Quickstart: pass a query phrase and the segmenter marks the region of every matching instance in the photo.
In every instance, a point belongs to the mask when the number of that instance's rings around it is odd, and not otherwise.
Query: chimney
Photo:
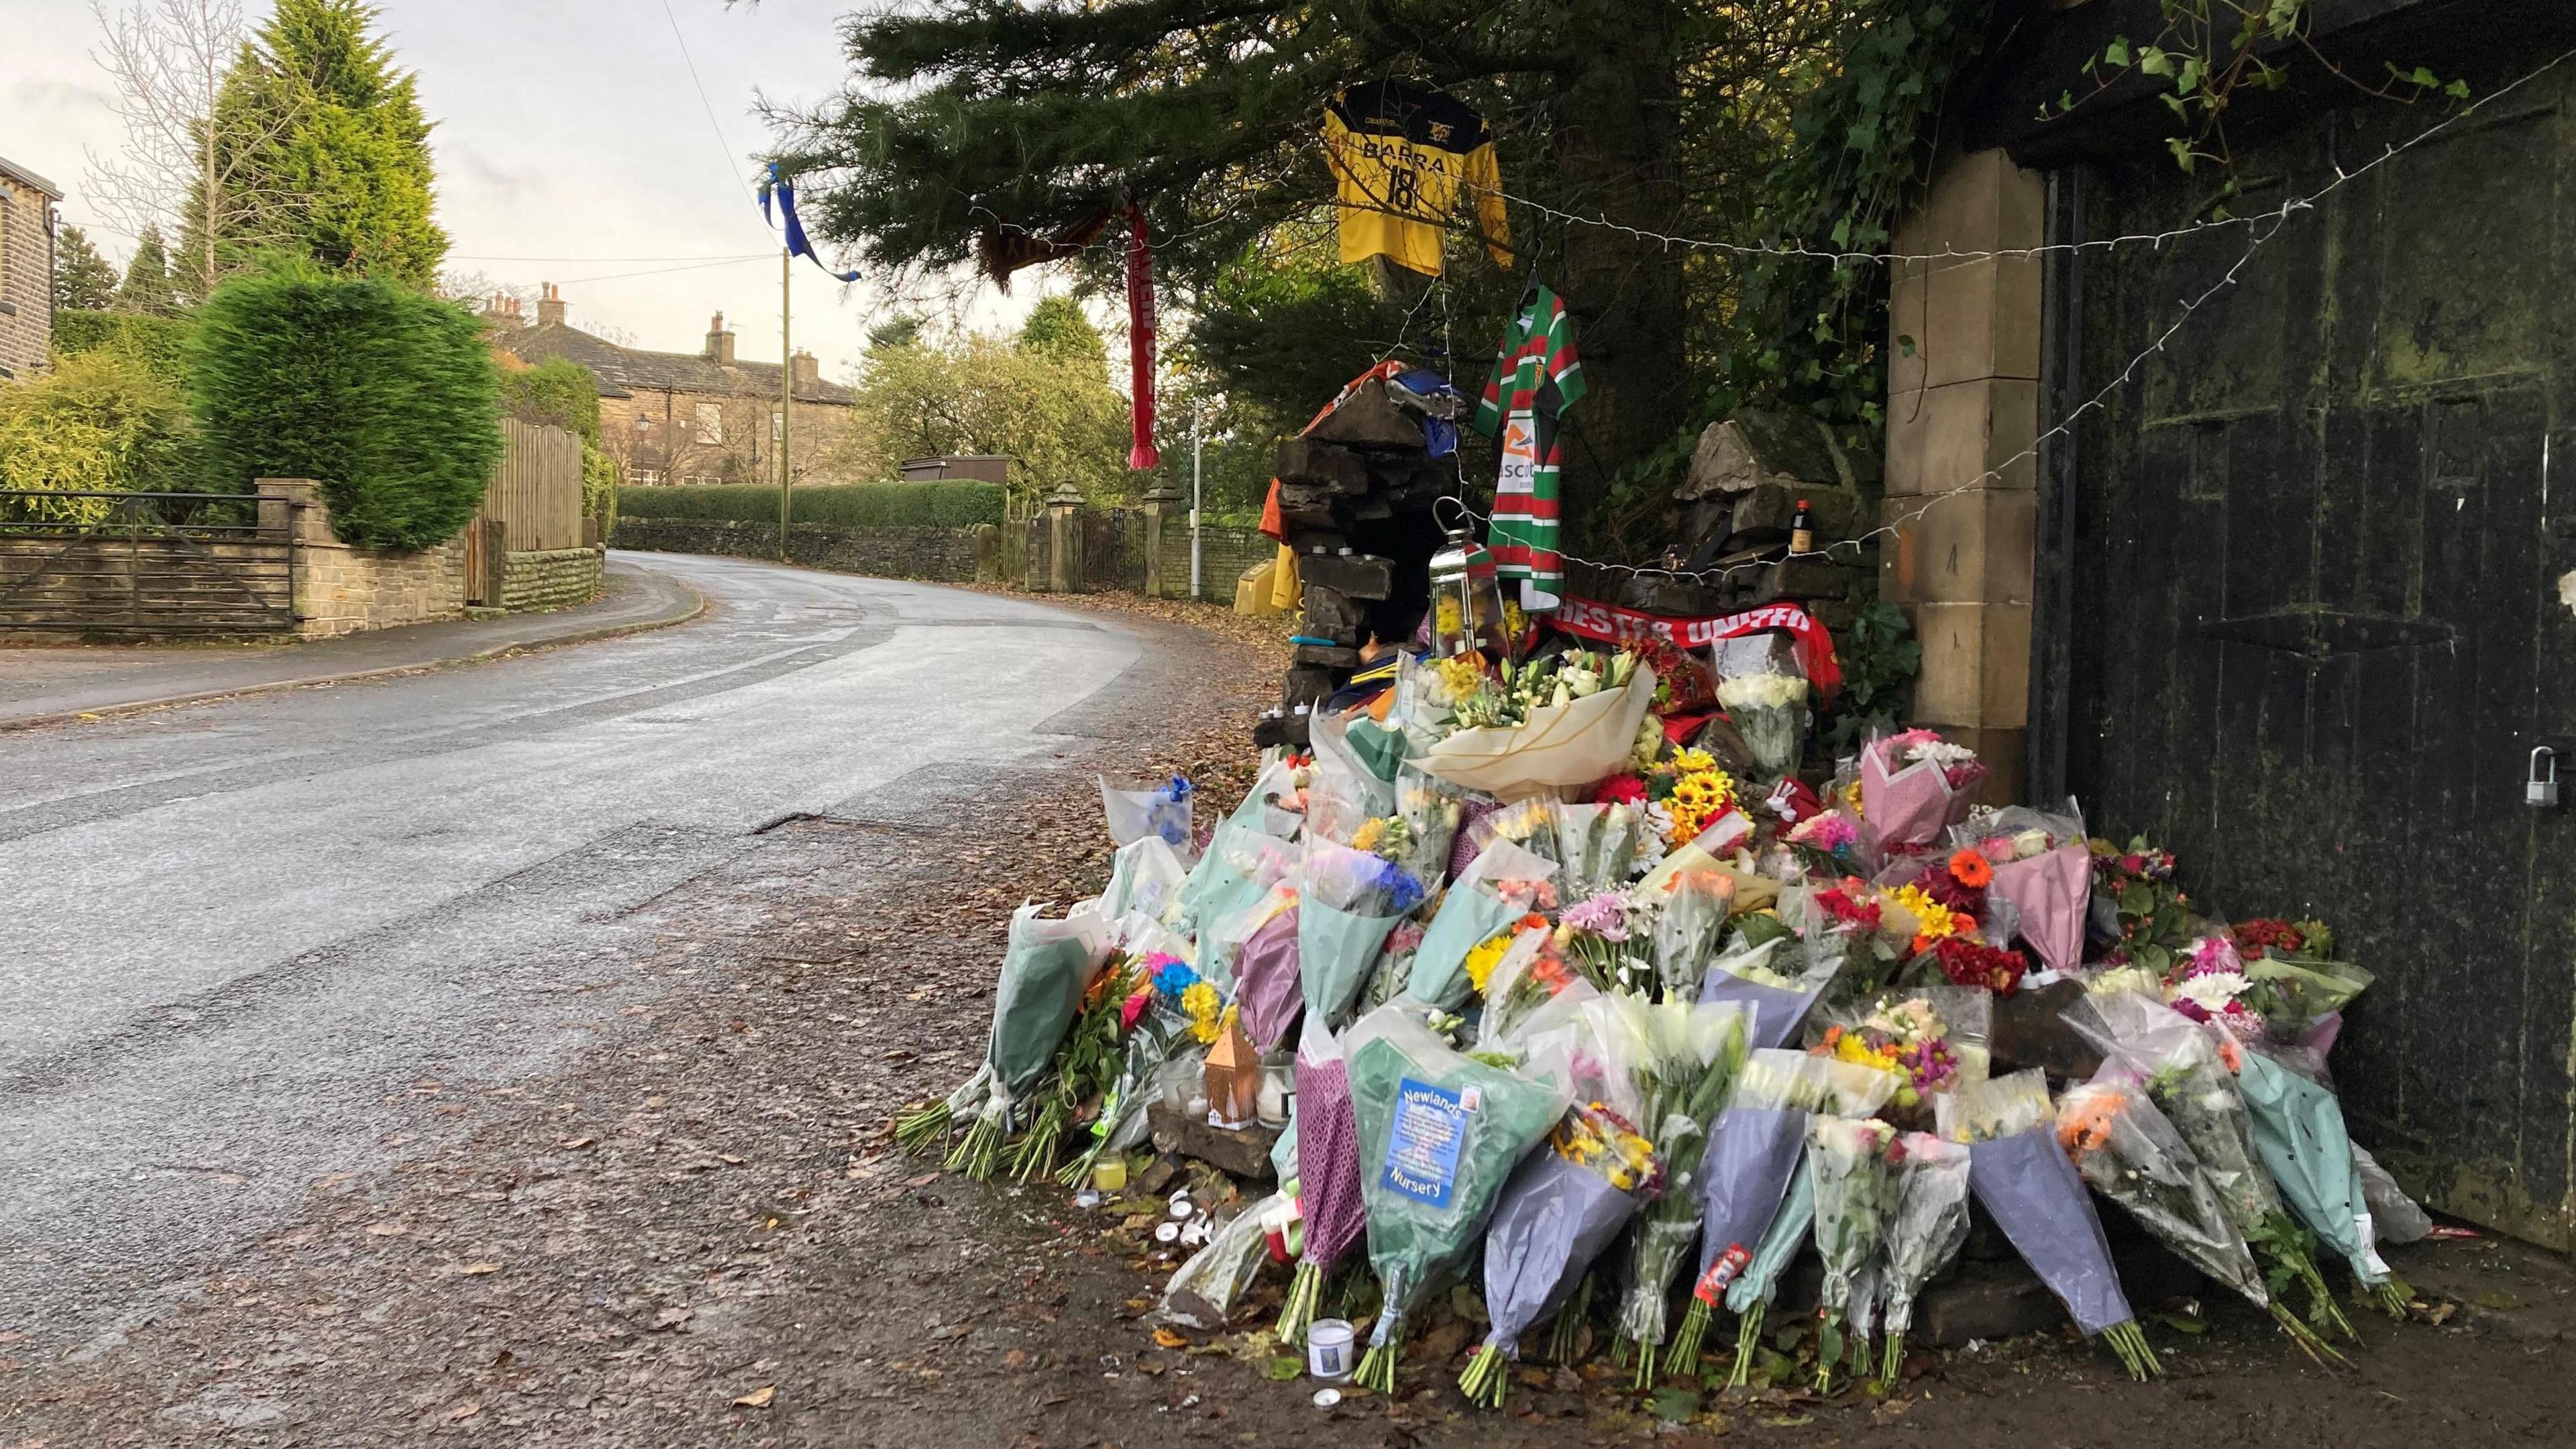
[[[725,328],[723,315],[719,311],[712,318],[705,342],[704,356],[719,365],[729,367],[735,365],[735,335]]]
[[[559,293],[555,284],[547,282],[543,284],[538,313],[538,326],[557,326],[566,324],[566,305]]]
[[[482,320],[494,330],[504,332],[524,329],[525,323],[518,299],[497,291],[491,297],[481,314]]]
[[[791,356],[792,391],[800,394],[811,393],[819,387],[819,360],[808,351],[799,349]]]

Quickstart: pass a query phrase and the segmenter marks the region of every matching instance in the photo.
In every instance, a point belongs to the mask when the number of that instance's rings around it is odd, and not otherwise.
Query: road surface
[[[288,691],[0,738],[0,1329],[101,1351],[230,1246],[283,1223],[314,1181],[383,1165],[426,1095],[535,1077],[577,1054],[618,1000],[645,989],[619,975],[623,914],[760,845],[759,831],[797,813],[926,817],[991,770],[1046,766],[1083,750],[1086,713],[1116,706],[1122,673],[1152,664],[1151,644],[1110,621],[989,595],[709,558],[652,556],[714,603],[705,620],[673,630],[403,678]]]

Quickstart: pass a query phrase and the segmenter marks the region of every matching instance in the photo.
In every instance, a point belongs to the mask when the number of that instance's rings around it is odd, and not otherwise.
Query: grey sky
[[[378,0],[384,28],[403,65],[417,72],[438,163],[438,218],[453,240],[449,267],[516,284],[561,283],[574,320],[627,329],[639,347],[694,351],[713,311],[724,311],[745,357],[774,358],[779,351],[777,243],[748,196],[749,155],[764,137],[751,112],[756,94],[806,102],[837,88],[846,74],[834,26],[849,0],[777,0],[728,11],[720,0],[668,0],[716,118],[712,126],[661,0]],[[109,232],[83,197],[84,147],[112,154],[120,137],[107,78],[90,57],[98,38],[87,0],[0,0],[0,154],[66,187],[65,220],[98,228],[97,238],[120,262],[130,240]],[[855,367],[878,295],[868,287],[846,290],[800,259],[795,281],[795,340],[819,354],[827,374],[847,377]],[[982,286],[967,316],[980,326],[1015,320],[1045,287],[1025,284],[1004,300]],[[674,271],[690,258],[755,257]]]

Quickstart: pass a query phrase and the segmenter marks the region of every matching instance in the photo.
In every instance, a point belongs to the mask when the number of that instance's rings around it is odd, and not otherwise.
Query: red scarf
[[[1551,620],[1554,628],[1577,637],[1615,643],[1652,637],[1689,649],[1704,649],[1719,640],[1770,630],[1785,630],[1796,637],[1810,682],[1821,693],[1830,695],[1840,688],[1841,674],[1829,629],[1796,604],[1775,604],[1724,616],[1675,618],[1569,596]]]

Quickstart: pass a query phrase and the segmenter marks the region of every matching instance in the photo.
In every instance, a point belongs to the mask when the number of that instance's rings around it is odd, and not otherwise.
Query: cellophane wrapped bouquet
[[[2040,1069],[1966,1086],[1939,1098],[1940,1135],[1971,1146],[1971,1190],[2019,1253],[2064,1305],[2083,1334],[2102,1337],[2134,1378],[2147,1379],[2163,1372],[2122,1291],[2106,1239],[2082,1179],[2056,1141],[2054,1110]]]
[[[1357,1376],[1362,1385],[1391,1392],[1409,1315],[1472,1257],[1505,1185],[1523,1157],[1547,1135],[1571,1101],[1563,1079],[1524,1076],[1459,1052],[1428,1026],[1424,1008],[1398,1001],[1360,1020],[1346,1039],[1350,1089],[1359,1133],[1369,1255],[1382,1289],[1382,1307]]]
[[[1867,1316],[1874,1289],[1873,1266],[1884,1250],[1896,1206],[1896,1177],[1888,1157],[1897,1129],[1874,1118],[1819,1114],[1808,1117],[1804,1148],[1815,1194],[1814,1239],[1825,1270],[1820,1291],[1818,1391],[1830,1391],[1836,1366],[1843,1360],[1846,1330]],[[1854,1332],[1850,1343],[1854,1364],[1866,1364],[1865,1333]]]
[[[1663,1169],[1649,1142],[1620,1114],[1598,1101],[1571,1108],[1550,1135],[1548,1147],[1531,1155],[1514,1174],[1487,1230],[1484,1257],[1484,1301],[1490,1325],[1485,1341],[1459,1380],[1470,1402],[1501,1408],[1508,1384],[1507,1360],[1518,1360],[1521,1335],[1542,1318],[1563,1308],[1596,1259],[1642,1206],[1663,1191]]]
[[[1304,1225],[1302,1250],[1276,1332],[1285,1343],[1300,1344],[1318,1308],[1324,1283],[1365,1234],[1366,1218],[1359,1132],[1343,1048],[1328,1030],[1313,1025],[1301,1033],[1295,1064],[1298,1197]]]
[[[1970,1149],[1930,1133],[1917,1132],[1900,1135],[1890,1155],[1895,1180],[1893,1213],[1888,1222],[1884,1263],[1880,1276],[1884,1343],[1879,1376],[1882,1386],[1894,1384],[1901,1370],[1906,1337],[1917,1298],[1926,1284],[1960,1252],[1970,1231]]]
[[[1894,1076],[1877,1068],[1782,1048],[1750,1051],[1730,1097],[1710,1128],[1700,1179],[1701,1285],[1730,1251],[1752,1249],[1776,1217],[1803,1159],[1809,1118],[1818,1113],[1854,1118],[1868,1117],[1884,1106],[1897,1084]],[[1686,1371],[1695,1365],[1715,1302],[1715,1293],[1697,1291],[1674,1338],[1669,1359]],[[1760,1312],[1745,1317],[1742,1354],[1747,1354],[1760,1329]]]
[[[992,1176],[1017,1108],[1045,1072],[1108,955],[1107,923],[1095,913],[1077,912],[1060,921],[1043,919],[1039,903],[1024,904],[1012,917],[985,1059],[975,1074],[945,1100],[897,1122],[898,1143],[916,1151],[947,1137],[957,1118],[971,1112],[973,1123],[949,1154],[949,1165],[981,1180]]]
[[[1716,697],[1751,752],[1758,770],[1767,781],[1781,779],[1797,769],[1809,721],[1809,683],[1784,635],[1760,634],[1719,641],[1711,647],[1718,677]]]
[[[1950,833],[1954,846],[1974,851],[1987,862],[1988,892],[2009,902],[2014,910],[2019,937],[2031,947],[2048,971],[2074,975],[2081,966],[2090,906],[2092,862],[2080,812],[2071,798],[2061,811],[2046,812],[2024,807],[1977,813]]]
[[[1444,1009],[1455,1009],[1483,986],[1465,971],[1470,953],[1514,929],[1516,923],[1533,912],[1553,909],[1558,901],[1553,884],[1557,864],[1509,841],[1497,840],[1481,851],[1443,897],[1417,948],[1405,996]]]
[[[1671,1000],[1635,1009],[1645,1023],[1644,1046],[1629,1074],[1637,1094],[1639,1127],[1655,1144],[1669,1181],[1668,1191],[1642,1214],[1630,1235],[1623,1294],[1616,1314],[1619,1337],[1637,1353],[1637,1383],[1650,1384],[1667,1330],[1667,1302],[1672,1281],[1685,1265],[1701,1224],[1700,1183],[1710,1133],[1731,1094],[1748,1056],[1741,1008],[1723,1002],[1689,1005]]]
[[[1733,878],[1714,869],[1682,872],[1673,878],[1654,911],[1648,949],[1656,986],[1664,999],[1696,1001],[1710,962],[1723,936],[1733,901]]]
[[[2314,1258],[2315,1238],[2290,1213],[2256,1150],[2252,1117],[2237,1078],[2226,1063],[2233,1047],[2145,993],[2125,990],[2093,991],[2064,1014],[2069,1026],[2145,1083],[2148,1095],[2190,1150],[2235,1227],[2264,1266],[2267,1291],[2276,1300],[2293,1283],[2306,1289],[2309,1327],[2357,1338],[2324,1281]]]
[[[1424,891],[1419,881],[1398,864],[1378,854],[1326,841],[1309,841],[1300,879],[1297,932],[1299,971],[1308,1016],[1336,1028],[1346,1024],[1378,951],[1397,922],[1421,903]]]
[[[2215,1281],[2268,1312],[2304,1351],[2321,1360],[2335,1352],[2271,1296],[2249,1245],[2214,1184],[2176,1128],[2151,1101],[2145,1080],[2115,1056],[2088,1082],[2072,1086],[2059,1098],[2057,1128],[2060,1143],[2090,1187],[2120,1206],[2168,1248]]]
[[[1863,820],[1881,851],[1894,852],[1924,848],[1940,841],[1947,827],[1965,818],[1973,793],[1988,772],[1971,749],[1945,740],[1935,730],[1911,729],[1869,742],[1862,748],[1860,766]]]

